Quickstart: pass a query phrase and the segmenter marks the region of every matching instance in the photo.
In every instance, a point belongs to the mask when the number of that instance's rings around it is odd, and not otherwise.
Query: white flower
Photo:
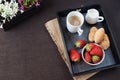
[[[0,0],[0,4],[2,1],[3,0]]]
[[[3,11],[4,5],[2,4],[0,4],[0,13],[4,12]]]
[[[4,20],[8,20],[8,22],[10,18],[11,20],[15,15],[16,17],[16,15],[19,10],[18,3],[17,4],[15,0],[12,0],[9,2],[5,0],[4,1],[4,5],[2,2],[0,5],[0,15],[6,19]]]

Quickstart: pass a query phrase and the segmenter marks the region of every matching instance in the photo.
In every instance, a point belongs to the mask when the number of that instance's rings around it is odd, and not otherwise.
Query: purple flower
[[[40,5],[37,1],[35,5],[36,6],[40,6]]]
[[[24,6],[22,4],[20,7],[20,10],[24,11]]]
[[[18,4],[19,2],[21,4],[23,0],[18,0]]]

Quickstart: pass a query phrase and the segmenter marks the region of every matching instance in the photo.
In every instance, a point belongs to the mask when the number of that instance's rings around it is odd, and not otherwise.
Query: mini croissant
[[[94,36],[97,30],[97,28],[96,27],[92,27],[90,30],[89,34],[89,38],[88,38],[90,42],[93,42],[94,40]]]
[[[103,41],[105,33],[105,32],[104,28],[101,28],[97,30],[95,34],[94,39],[95,43],[99,43]]]
[[[107,34],[105,34],[104,39],[100,44],[103,49],[105,50],[110,46],[110,42]]]

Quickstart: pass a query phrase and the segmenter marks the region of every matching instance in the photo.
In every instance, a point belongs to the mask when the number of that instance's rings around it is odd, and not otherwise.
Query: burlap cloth
[[[60,32],[58,23],[57,19],[52,19],[54,20],[51,20],[45,23],[45,26],[49,33],[56,45],[60,54],[67,66],[69,69],[69,66],[66,58],[65,51],[62,40]],[[75,76],[73,76],[73,79],[76,80],[86,80],[97,73],[98,72],[91,72],[93,73],[88,73],[83,75]]]

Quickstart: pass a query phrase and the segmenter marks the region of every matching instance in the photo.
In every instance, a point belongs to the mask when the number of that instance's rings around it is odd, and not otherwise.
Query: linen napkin
[[[68,62],[66,58],[64,44],[63,46],[62,38],[60,32],[58,21],[56,18],[54,19],[53,19],[45,23],[45,26],[49,33],[52,39],[56,45],[60,54],[62,58],[66,64],[69,70],[70,70],[69,67]],[[73,76],[73,79],[76,80],[86,80],[97,73],[98,72],[93,72],[91,73],[84,74],[77,76]]]

